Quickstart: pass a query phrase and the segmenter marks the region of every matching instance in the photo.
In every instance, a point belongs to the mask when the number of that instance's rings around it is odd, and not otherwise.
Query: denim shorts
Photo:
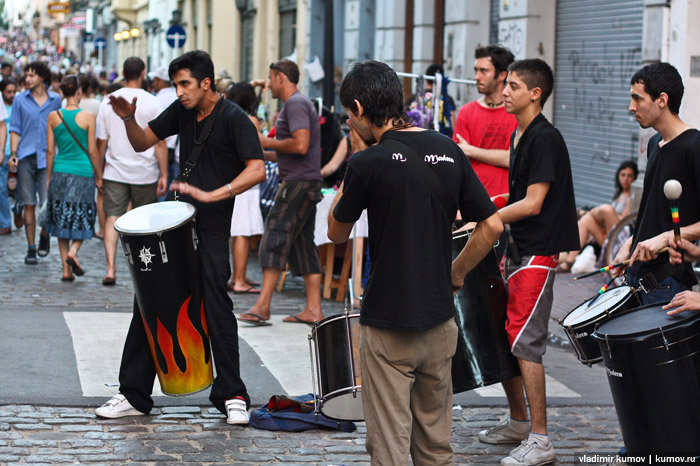
[[[663,280],[654,288],[648,293],[641,291],[637,293],[643,305],[658,304],[660,303],[665,304],[669,303],[676,294],[682,291],[688,290],[691,288],[682,283],[672,275]],[[634,288],[638,288],[641,276],[627,271],[627,283]]]
[[[17,186],[18,202],[22,205],[40,205],[47,199],[46,180],[46,168],[40,169],[37,168],[37,155],[33,154],[19,160],[18,167],[18,188]],[[37,192],[39,199],[37,203]]]

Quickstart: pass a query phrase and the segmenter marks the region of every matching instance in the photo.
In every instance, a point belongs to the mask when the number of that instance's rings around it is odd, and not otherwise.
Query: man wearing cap
[[[172,103],[178,99],[175,89],[172,85],[169,77],[167,68],[161,66],[158,70],[148,73],[148,77],[156,93],[156,97],[160,102],[162,110],[168,108]],[[168,150],[168,187],[179,174],[179,135],[173,135],[165,139]],[[167,193],[159,197],[160,201],[165,200]]]

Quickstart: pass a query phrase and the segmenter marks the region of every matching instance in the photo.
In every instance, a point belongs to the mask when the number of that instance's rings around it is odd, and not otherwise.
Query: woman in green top
[[[94,223],[96,215],[95,188],[102,189],[102,171],[96,145],[96,116],[86,111],[81,111],[78,105],[82,94],[77,75],[65,76],[61,83],[60,88],[66,100],[65,108],[49,113],[47,128],[47,168],[46,172],[48,197],[46,230],[53,236],[57,237],[63,266],[62,281],[73,281],[75,275],[80,276],[85,273],[76,258],[83,240],[92,238],[94,231]],[[54,157],[56,147],[59,155]]]

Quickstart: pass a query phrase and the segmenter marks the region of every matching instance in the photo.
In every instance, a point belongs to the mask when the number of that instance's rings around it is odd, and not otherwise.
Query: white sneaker
[[[518,443],[528,438],[530,430],[530,422],[510,422],[510,419],[505,419],[494,426],[490,428],[483,430],[478,433],[478,437],[481,442],[493,444],[512,443]]]
[[[503,466],[534,466],[548,464],[554,462],[556,459],[555,451],[548,437],[535,438],[534,436],[529,436],[529,438],[523,441],[519,446],[512,450],[509,456],[501,460],[500,463]]]
[[[145,414],[135,409],[121,393],[120,393],[95,410],[96,415],[103,418],[119,418],[129,416],[140,416]]]
[[[247,425],[249,422],[249,414],[244,400],[233,398],[235,399],[230,399],[225,402],[225,406],[227,414],[227,423],[234,425]]]

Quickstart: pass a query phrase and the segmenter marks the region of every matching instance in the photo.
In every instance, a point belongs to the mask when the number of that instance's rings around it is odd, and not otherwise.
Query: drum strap
[[[393,138],[387,138],[381,143],[398,150],[402,150],[408,161],[410,166],[414,168],[425,182],[438,200],[447,219],[450,223],[454,220],[448,216],[447,212],[456,211],[457,207],[454,200],[445,189],[440,177],[424,163],[422,157],[411,147],[403,142]]]
[[[659,283],[673,274],[678,266],[669,262],[646,274],[638,280],[641,290],[647,293],[657,287]]]

